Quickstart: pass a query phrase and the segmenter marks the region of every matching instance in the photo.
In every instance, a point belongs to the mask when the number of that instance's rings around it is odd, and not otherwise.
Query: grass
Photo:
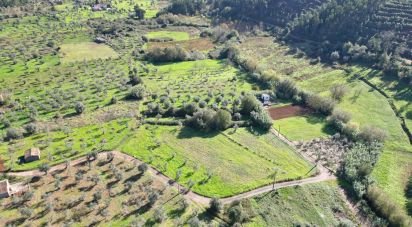
[[[91,42],[85,42],[81,43],[65,44],[61,45],[61,54],[63,63],[78,61],[97,59],[117,58],[118,56],[116,52],[108,46]]]
[[[329,93],[329,87],[336,83],[346,83],[350,90],[341,103],[337,107],[347,111],[352,114],[352,122],[358,123],[360,126],[365,125],[374,125],[387,131],[388,135],[383,150],[383,152],[372,174],[373,178],[377,181],[378,186],[384,190],[390,198],[394,199],[399,204],[404,206],[406,201],[404,190],[411,170],[412,160],[412,149],[407,137],[401,128],[400,123],[384,96],[379,93],[364,83],[352,77],[358,71],[354,71],[351,75],[337,74],[327,74],[302,82],[301,85],[307,89],[326,95]]]
[[[148,48],[149,49],[158,47],[159,48],[163,48],[177,46],[177,45],[183,48],[188,51],[197,51],[206,52],[212,49],[214,46],[213,42],[209,39],[204,38],[200,38],[198,39],[194,39],[181,41],[163,42],[149,42],[147,46]]]
[[[261,196],[256,197],[251,200],[257,216],[250,222],[243,226],[266,226],[274,223],[278,226],[304,226],[308,225],[313,226],[338,226],[344,220],[354,220],[355,218],[351,212],[347,207],[339,191],[338,184],[334,181],[280,189],[275,192],[270,192]]]
[[[38,134],[8,143],[4,143],[0,144],[0,156],[5,162],[6,166],[16,171],[28,170],[37,168],[42,163],[46,163],[52,165],[82,156],[91,151],[112,150],[119,146],[123,139],[129,135],[130,120],[122,119],[98,125],[91,125],[78,128],[66,128],[62,131]],[[41,151],[41,159],[33,162],[19,164],[19,158],[23,156],[25,151],[32,147],[38,147]]]
[[[189,40],[190,38],[190,37],[189,33],[185,32],[175,31],[154,31],[146,34],[145,36],[150,39],[159,38],[170,38],[174,40],[175,41],[180,41]]]
[[[223,197],[232,195],[249,190],[272,182],[268,177],[271,173],[273,168],[279,168],[278,180],[292,179],[305,176],[312,167],[288,147],[271,135],[257,137],[241,129],[233,135],[200,132],[187,128],[180,130],[176,127],[162,126],[146,126],[139,129],[136,133],[120,150],[134,156],[150,164],[171,178],[175,178],[178,170],[182,172],[179,182],[187,186],[191,180],[195,183],[193,190],[203,195]]]
[[[327,125],[325,117],[316,115],[306,115],[304,116],[297,116],[276,120],[274,122],[273,126],[290,140],[295,141],[307,141],[312,139],[325,137],[329,135],[333,135],[335,132],[335,130]]]
[[[174,105],[179,106],[186,102],[193,102],[195,98],[205,101],[210,106],[214,103],[221,104],[225,100],[230,104],[236,96],[239,96],[242,91],[247,92],[253,89],[252,85],[247,79],[246,75],[235,68],[227,64],[227,62],[220,60],[213,60],[207,59],[207,60],[173,63],[153,66],[153,70],[157,72],[155,75],[144,76],[143,79],[146,86],[150,91],[156,93],[160,96],[167,93],[167,97],[174,100]],[[221,103],[217,102],[216,99],[218,96],[223,97]]]

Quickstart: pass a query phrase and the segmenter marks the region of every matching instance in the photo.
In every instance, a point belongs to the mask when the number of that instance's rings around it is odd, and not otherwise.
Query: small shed
[[[40,153],[41,153],[39,148],[31,148],[25,152],[24,157],[25,162],[30,162],[35,161],[40,159]]]
[[[6,180],[0,181],[0,198],[6,198],[10,196],[11,196],[11,192],[9,183],[7,179]]]
[[[270,95],[268,94],[262,94],[261,97],[261,101],[262,101],[264,105],[270,105]]]

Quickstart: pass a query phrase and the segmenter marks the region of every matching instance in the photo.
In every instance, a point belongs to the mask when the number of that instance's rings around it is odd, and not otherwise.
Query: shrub
[[[359,133],[359,125],[357,123],[351,122],[346,124],[345,124],[342,126],[341,133],[346,136],[353,140],[356,139]]]
[[[153,218],[154,218],[155,222],[159,223],[164,222],[162,221],[167,218],[166,217],[165,211],[161,208],[159,208],[155,210]]]
[[[256,110],[251,112],[251,117],[252,121],[257,127],[261,128],[266,131],[270,129],[272,125],[272,120],[267,111],[260,105],[256,108]]]
[[[338,61],[340,58],[339,52],[337,51],[333,51],[330,56],[330,59],[333,61]]]
[[[228,216],[230,220],[231,223],[241,223],[243,222],[245,218],[245,214],[243,210],[241,205],[239,204],[240,205],[233,206],[228,209]]]
[[[362,127],[358,136],[359,139],[367,143],[371,143],[376,142],[383,143],[387,136],[387,135],[386,131],[383,130],[374,126],[368,125],[363,127]]]
[[[345,94],[347,93],[348,89],[346,85],[342,84],[338,84],[336,85],[335,85],[330,88],[331,96],[334,100],[341,101]]]
[[[339,109],[334,109],[332,113],[328,118],[328,120],[331,124],[340,129],[341,129],[343,124],[347,123],[350,121],[351,117],[350,113],[347,112]]]
[[[216,112],[210,109],[202,109],[193,114],[193,116],[187,116],[185,122],[185,124],[194,128],[202,129],[207,131],[213,129],[215,125],[214,123],[214,119]]]
[[[332,112],[335,106],[335,102],[329,98],[327,98],[314,94],[310,94],[306,99],[306,105],[312,109],[318,112],[323,114],[328,115]]]
[[[9,128],[8,130],[7,128],[6,135],[5,139],[7,140],[11,140],[18,139],[22,137],[22,134],[20,129],[13,128]]]
[[[228,128],[232,123],[231,119],[231,115],[228,111],[224,110],[218,110],[214,117],[214,121],[216,129],[219,130],[224,130]]]
[[[386,195],[379,189],[375,186],[372,186],[367,189],[366,198],[374,209],[381,215],[386,218],[389,222],[390,226],[412,226],[412,221],[410,217],[396,204],[390,200],[388,200]]]
[[[244,96],[241,101],[241,112],[244,114],[248,114],[248,115],[257,108],[260,104],[256,97],[250,94],[249,94],[245,96]]]
[[[166,62],[175,62],[188,60],[189,56],[188,52],[181,47],[179,46],[172,46],[174,47],[169,47],[163,48],[157,47],[149,49],[145,56],[146,59],[153,62],[157,63]]]
[[[77,114],[81,114],[85,111],[85,107],[83,103],[81,102],[77,102],[75,105],[75,110]]]
[[[286,99],[290,99],[298,94],[298,89],[293,81],[288,79],[278,81],[275,85],[275,88],[276,94],[278,97]]]
[[[145,95],[145,88],[140,84],[139,84],[135,86],[130,89],[129,94],[129,98],[139,100],[143,99]]]
[[[198,107],[196,103],[195,102],[191,102],[193,103],[187,104],[184,105],[184,109],[185,113],[189,115],[193,115],[198,109]]]
[[[25,130],[28,135],[31,135],[37,132],[37,125],[33,123],[28,123],[30,124],[26,124],[24,127]]]

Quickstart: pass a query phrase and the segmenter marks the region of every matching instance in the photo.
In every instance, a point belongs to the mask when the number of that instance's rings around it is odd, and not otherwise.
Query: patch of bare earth
[[[307,108],[301,106],[293,105],[287,105],[289,106],[285,106],[270,108],[268,110],[269,114],[273,120],[275,120],[287,118],[295,116],[299,116],[312,113],[311,112],[311,110]]]
[[[338,134],[334,135],[327,138],[316,139],[306,142],[298,143],[296,147],[298,148],[300,152],[308,156],[313,160],[315,160],[324,166],[335,171],[339,168],[342,163],[344,156],[351,148],[353,144],[346,137],[342,137]]]

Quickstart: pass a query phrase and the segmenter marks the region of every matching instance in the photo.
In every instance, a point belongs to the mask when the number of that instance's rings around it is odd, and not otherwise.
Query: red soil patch
[[[307,114],[311,112],[309,109],[301,106],[293,105],[287,105],[289,106],[276,107],[268,109],[269,114],[273,120],[276,120],[291,117],[295,116],[299,116]]]
[[[2,172],[6,170],[4,165],[4,161],[0,158],[0,172]]]

